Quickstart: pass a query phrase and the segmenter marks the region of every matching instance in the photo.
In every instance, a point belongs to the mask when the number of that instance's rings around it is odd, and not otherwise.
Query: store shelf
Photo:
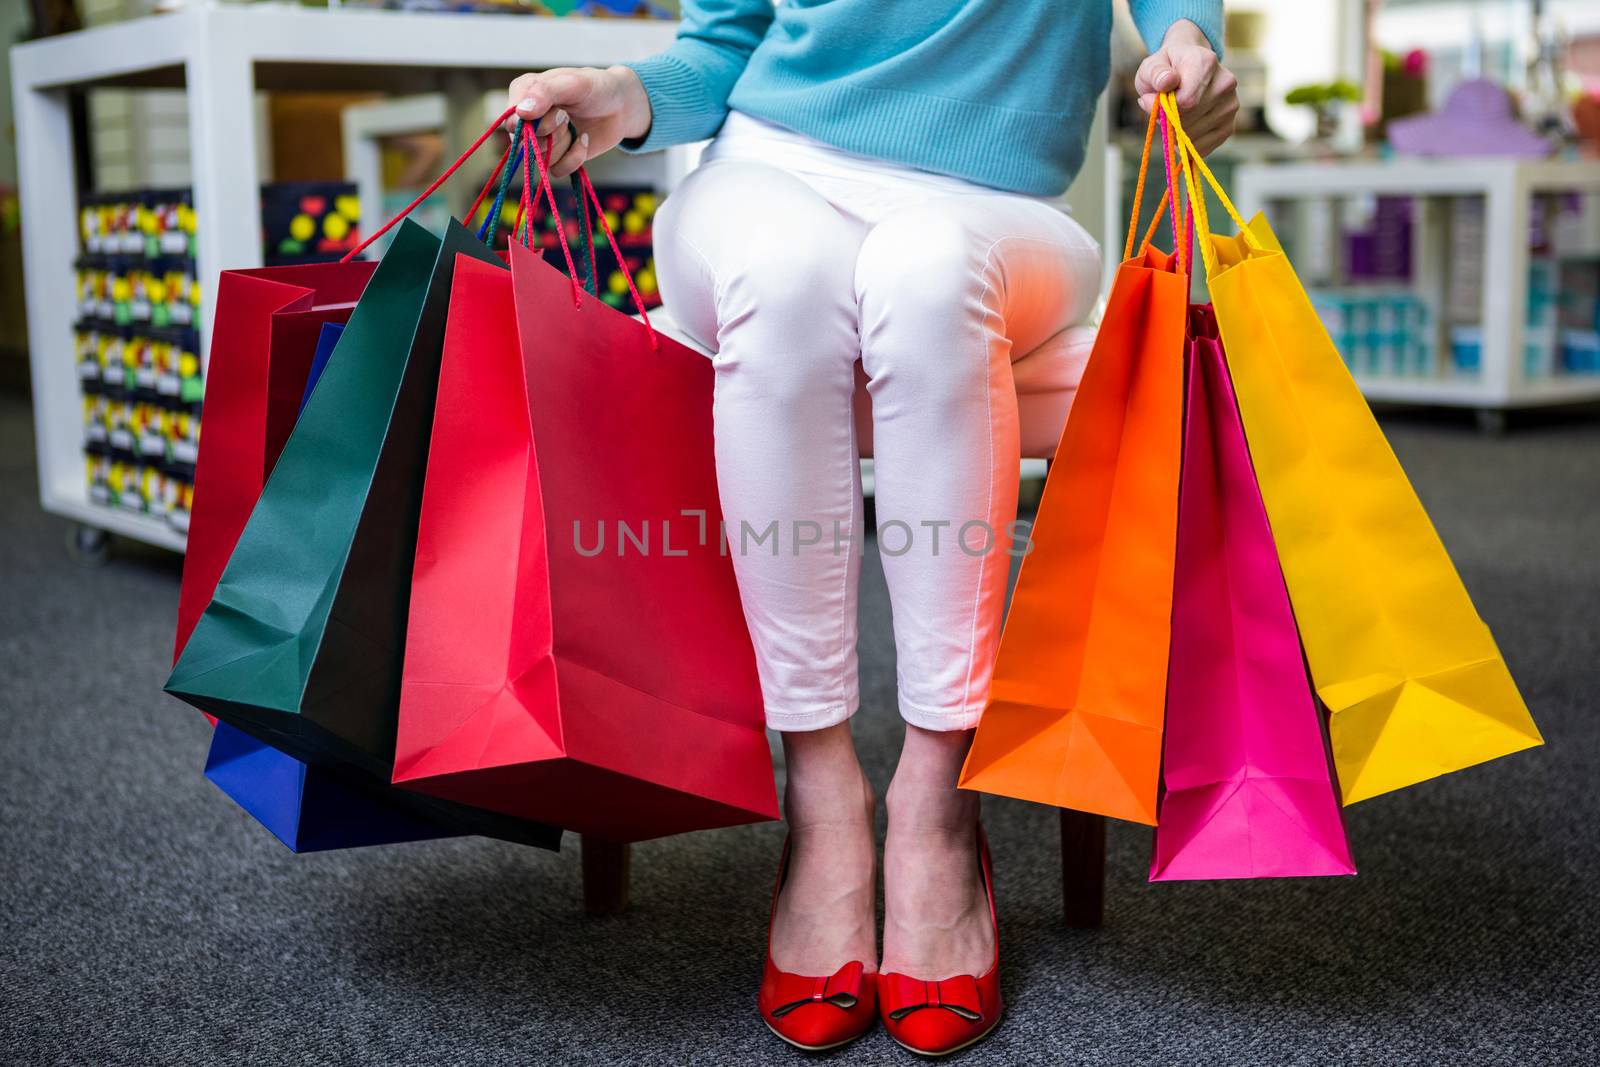
[[[1495,188],[1519,188],[1526,192],[1569,190],[1600,190],[1600,168],[1591,161],[1522,161],[1511,159],[1430,157],[1387,160],[1358,160],[1241,165],[1235,177],[1235,199],[1246,216],[1270,200],[1361,195],[1483,195]]]
[[[1404,377],[1353,371],[1364,393],[1372,400],[1470,407],[1487,414],[1523,407],[1552,405],[1600,399],[1600,376],[1581,374],[1527,375],[1524,356],[1529,327],[1530,220],[1534,196],[1555,193],[1600,194],[1600,169],[1592,161],[1428,158],[1248,164],[1237,167],[1233,181],[1236,202],[1246,218],[1273,203],[1323,204],[1372,197],[1408,197],[1417,204],[1412,233],[1410,279],[1388,284],[1423,301],[1443,328],[1435,344],[1434,359],[1445,362],[1449,328],[1466,324],[1481,332],[1482,349],[1475,372]],[[1482,197],[1482,269],[1480,301],[1469,322],[1445,316],[1446,281],[1452,258],[1438,205],[1463,197]],[[1358,292],[1367,286],[1328,280],[1315,287],[1325,293]],[[1559,260],[1595,258],[1591,249],[1574,253],[1566,250],[1542,258]],[[1274,219],[1287,246],[1295,236],[1290,220]]]
[[[1519,406],[1538,406],[1585,402],[1592,400],[1600,400],[1600,375],[1567,375],[1560,374],[1523,383],[1514,399]]]
[[[1497,397],[1480,382],[1465,378],[1417,378],[1362,375],[1358,374],[1357,378],[1363,392],[1370,400],[1399,403],[1437,404],[1447,406],[1499,406]],[[1537,406],[1584,402],[1600,398],[1600,375],[1557,375],[1526,383],[1510,406]]]
[[[256,94],[257,90],[389,90],[438,92],[447,100],[445,128],[451,142],[465,143],[483,128],[484,95],[525,70],[570,65],[607,65],[648,55],[669,45],[677,29],[673,21],[318,10],[285,6],[196,4],[174,14],[138,19],[17,45],[11,51],[28,322],[41,502],[46,510],[152,543],[181,550],[183,537],[160,521],[89,504],[83,487],[81,402],[72,349],[74,272],[78,226],[69,92],[95,86],[185,86],[194,206],[202,222],[195,251],[197,275],[209,295],[219,271],[262,265]],[[208,353],[211,300],[205,299],[199,324],[201,353]],[[666,158],[659,165],[666,185],[683,170],[680,158]]]
[[[361,10],[320,10],[298,7],[201,5],[167,15],[130,20],[19,45],[12,51],[13,65],[26,65],[31,86],[42,89],[92,85],[163,87],[184,84],[202,46],[216,49],[219,57],[248,63],[259,89],[389,88],[418,71],[457,70],[511,72],[565,65],[607,65],[662,49],[675,37],[676,23],[670,20],[447,14]]]
[[[81,485],[76,490],[63,486],[49,496],[51,512],[66,518],[116,534],[173,551],[183,552],[186,542],[185,535],[172,527],[163,519],[89,502]]]

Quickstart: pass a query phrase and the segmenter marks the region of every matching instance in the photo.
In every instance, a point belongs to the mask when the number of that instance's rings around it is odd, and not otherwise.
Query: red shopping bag
[[[204,400],[204,417],[195,473],[195,488],[182,578],[174,654],[175,661],[206,607],[272,467],[294,425],[322,324],[345,322],[377,264],[370,262],[349,262],[225,271],[219,277]]]
[[[1162,791],[1150,875],[1151,881],[1354,874],[1318,706],[1312,694],[1294,618],[1210,307],[1195,307],[1190,312],[1191,332],[1162,771]]]
[[[394,782],[438,796],[623,842],[778,817],[755,664],[730,561],[722,549],[712,446],[712,368],[704,358],[578,290],[572,280],[520,245],[512,245],[511,270],[462,260],[452,293],[417,544],[399,716]]]

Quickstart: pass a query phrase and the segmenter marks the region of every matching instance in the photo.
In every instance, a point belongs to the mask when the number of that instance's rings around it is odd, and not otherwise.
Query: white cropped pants
[[[1087,315],[1098,297],[1099,249],[1082,227],[1050,203],[847,153],[734,112],[695,170],[665,202],[654,225],[657,274],[666,305],[682,331],[715,353],[715,446],[727,538],[758,663],[768,726],[778,731],[820,729],[849,719],[859,704],[856,647],[862,500],[852,401],[858,359],[867,375],[872,403],[878,539],[892,606],[900,710],[906,722],[936,731],[971,728],[983,710],[998,641],[1017,499],[1020,444],[1011,362]]]

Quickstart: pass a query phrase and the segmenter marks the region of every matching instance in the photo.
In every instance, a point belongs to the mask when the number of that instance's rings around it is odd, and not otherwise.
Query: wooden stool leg
[[[1104,908],[1106,841],[1106,821],[1103,816],[1063,808],[1059,813],[1063,884],[1063,922],[1070,928],[1093,928],[1102,925]]]
[[[584,908],[590,915],[611,915],[621,913],[628,906],[631,846],[597,839],[587,835],[581,835],[580,841]]]

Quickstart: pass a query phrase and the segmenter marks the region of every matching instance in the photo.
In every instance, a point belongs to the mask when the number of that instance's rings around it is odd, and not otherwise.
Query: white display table
[[[1499,429],[1508,409],[1600,399],[1600,374],[1527,374],[1523,357],[1528,316],[1530,204],[1534,195],[1552,193],[1600,194],[1600,163],[1593,161],[1525,161],[1476,158],[1322,162],[1239,166],[1234,175],[1235,200],[1247,219],[1254,212],[1297,202],[1330,202],[1370,196],[1408,196],[1418,198],[1413,227],[1411,291],[1438,311],[1445,282],[1449,244],[1444,238],[1442,215],[1430,207],[1450,197],[1483,197],[1482,299],[1476,325],[1481,331],[1481,363],[1475,373],[1452,372],[1440,353],[1431,372],[1401,375],[1354,371],[1365,395],[1374,400],[1475,408],[1485,429]],[[1273,218],[1287,244],[1294,220]],[[1578,258],[1596,258],[1597,249],[1585,249]]]

